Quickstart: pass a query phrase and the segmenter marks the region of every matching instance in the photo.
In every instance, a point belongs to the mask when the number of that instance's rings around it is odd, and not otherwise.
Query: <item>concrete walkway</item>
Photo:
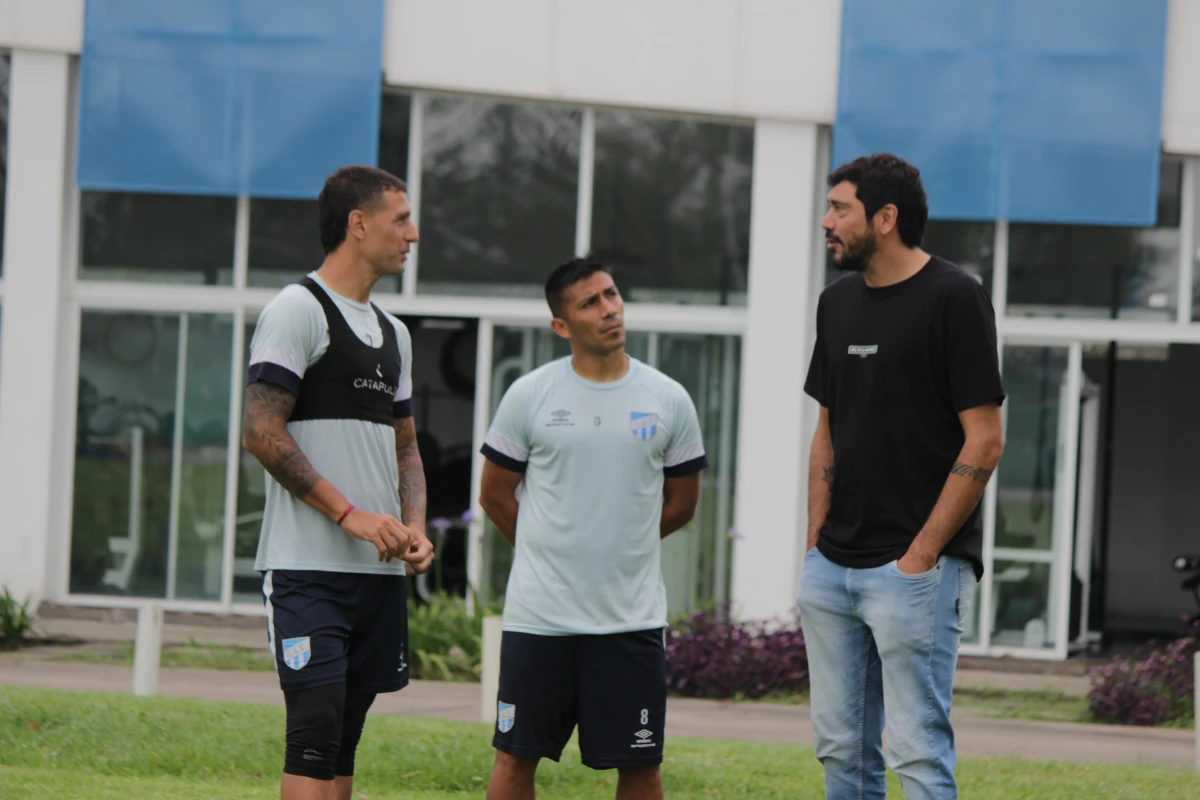
[[[986,659],[962,660],[956,675],[956,686],[1007,691],[1048,691],[1075,697],[1087,696],[1091,681],[1083,675],[1066,673],[1022,672],[990,667]],[[265,620],[249,617],[236,620],[238,625],[166,624],[163,629],[163,644],[183,644],[193,641],[199,644],[253,648],[268,652]],[[39,618],[38,625],[41,632],[52,638],[93,643],[113,643],[133,642],[137,624],[132,620],[110,620],[59,618]]]
[[[1185,731],[1079,724],[1000,720],[963,717],[955,720],[959,753],[967,757],[1007,757],[1101,763],[1149,763],[1185,769],[1193,764],[1193,732]],[[806,706],[749,702],[743,703],[673,698],[669,702],[667,735],[674,737],[811,745],[811,724]],[[132,667],[51,661],[37,648],[0,656],[0,685],[58,689],[130,692],[132,685]],[[273,672],[229,672],[189,669],[165,669],[160,672],[159,693],[165,696],[282,705],[282,696]],[[371,713],[479,721],[480,685],[419,681],[400,693],[380,696]]]

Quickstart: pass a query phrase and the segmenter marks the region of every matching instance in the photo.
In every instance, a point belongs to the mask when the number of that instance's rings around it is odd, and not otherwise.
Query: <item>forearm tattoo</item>
[[[993,471],[980,467],[976,467],[960,462],[956,462],[951,470],[951,474],[969,478],[986,485]]]
[[[426,514],[426,479],[416,437],[415,423],[412,416],[395,420],[396,451],[399,474],[399,490],[404,525],[416,524],[423,528]]]
[[[258,382],[250,385],[247,390],[244,430],[256,443],[255,455],[270,475],[289,492],[299,498],[305,498],[321,478],[286,428],[286,422],[296,402],[296,396],[273,384]]]
[[[822,479],[828,486],[832,487],[834,481],[835,469],[833,466],[828,466],[823,468],[823,474]]]

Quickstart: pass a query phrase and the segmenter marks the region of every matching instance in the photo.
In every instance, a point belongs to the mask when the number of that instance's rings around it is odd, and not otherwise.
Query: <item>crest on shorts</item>
[[[309,663],[311,656],[311,648],[310,637],[304,637],[285,639],[281,641],[284,663],[293,670],[300,670]]]
[[[657,427],[657,415],[653,413],[631,412],[631,426],[633,434],[641,440],[646,441],[654,437]]]
[[[505,703],[498,701],[498,707],[497,724],[498,728],[501,733],[506,733],[513,728],[515,721],[515,705]]]

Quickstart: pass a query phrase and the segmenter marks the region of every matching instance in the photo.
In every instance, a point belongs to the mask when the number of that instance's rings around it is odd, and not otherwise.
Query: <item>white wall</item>
[[[0,47],[29,49],[65,53],[80,53],[82,46],[84,0],[0,0]]]
[[[1167,43],[1165,65],[1162,132],[1164,148],[1167,152],[1183,154],[1200,154],[1200,83],[1195,79],[1200,72],[1200,50],[1195,46],[1200,37],[1200,4],[1192,0],[1169,0]]]
[[[816,211],[814,187],[818,177],[819,138],[816,125],[760,122],[756,126],[748,298],[748,326],[743,342],[738,438],[735,528],[742,537],[734,543],[731,592],[737,613],[744,618],[773,618],[792,612],[807,528],[807,453],[812,431],[803,429],[807,406],[803,386],[815,331],[809,314]]]
[[[483,0],[388,0],[384,65],[388,83],[568,101],[670,109],[715,114],[821,122],[832,122],[835,108],[840,14],[839,0],[614,0],[604,3],[583,3],[576,0],[508,0],[504,4]]]
[[[7,586],[19,599],[29,594],[41,598],[51,578],[49,554],[52,516],[63,476],[55,473],[55,446],[61,426],[57,400],[69,396],[71,389],[59,380],[60,325],[64,245],[64,198],[67,192],[70,77],[69,56],[20,49],[14,52],[10,77],[9,150],[4,251],[5,298],[0,353],[0,509],[0,586]]]

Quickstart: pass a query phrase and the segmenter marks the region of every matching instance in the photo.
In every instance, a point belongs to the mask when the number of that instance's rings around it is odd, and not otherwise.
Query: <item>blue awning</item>
[[[77,179],[81,189],[296,198],[316,198],[327,175],[345,163],[376,164],[382,84],[382,0],[87,0],[82,58]]]
[[[838,109],[834,131],[835,165],[867,153],[888,151],[912,161],[921,170],[933,218],[1146,226],[1155,221],[1159,167],[1167,0],[879,0],[844,0]]]

